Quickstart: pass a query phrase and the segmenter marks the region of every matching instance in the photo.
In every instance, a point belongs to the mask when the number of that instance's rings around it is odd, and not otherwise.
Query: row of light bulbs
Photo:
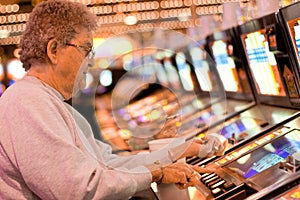
[[[1,5],[0,3],[0,13],[4,14],[11,13],[15,13],[19,11],[19,5],[17,4]]]
[[[118,34],[128,32],[132,30],[133,30],[136,32],[140,31],[141,32],[146,31],[150,31],[154,29],[155,25],[152,23],[145,23],[141,24],[138,24],[136,27],[123,25],[119,25],[111,27],[110,31],[108,33],[106,29],[100,29],[99,33],[100,33],[102,37],[110,37],[112,33],[114,34]],[[159,23],[159,25],[158,26],[163,29],[178,29],[194,27],[193,21],[191,20],[187,20],[189,21],[166,21]]]
[[[164,19],[177,17],[180,16],[184,16],[189,17],[191,16],[191,12],[190,10],[185,8],[186,9],[181,9],[161,11],[160,13],[157,11],[143,12],[139,13],[135,13],[133,14],[139,21],[156,20],[160,17]],[[99,16],[99,23],[102,24],[121,23],[123,22],[126,15],[115,15],[113,16]],[[10,32],[23,32],[25,29],[25,23],[18,23],[16,24],[12,24],[0,26],[1,31],[2,30],[7,30]],[[4,24],[3,23],[7,22],[5,16],[1,16],[0,19],[0,23]]]
[[[27,21],[29,17],[29,13],[22,13],[20,14],[8,15],[4,15],[0,16],[0,24],[12,23],[16,23],[25,22]]]
[[[24,23],[19,23],[21,24],[16,24],[6,25],[0,26],[0,30],[5,30],[11,32],[9,33],[18,32],[23,32],[25,30],[26,26],[26,24]]]
[[[196,14],[199,15],[215,14],[218,14],[223,13],[223,6],[221,5],[217,5],[219,6],[205,6],[197,7],[196,10]]]
[[[193,27],[194,25],[192,20],[187,20],[189,21],[169,21],[161,22],[159,25],[160,28],[167,29],[179,29]],[[120,32],[124,32],[132,30],[138,28],[136,29],[145,30],[150,30],[154,28],[154,24],[152,23],[143,23],[145,24],[140,24],[136,27],[128,26],[125,25],[117,26],[112,27],[112,32],[116,34],[119,34]],[[15,36],[11,36],[7,38],[0,38],[0,44],[3,45],[19,44],[20,42],[21,36],[19,35]],[[102,34],[105,38],[105,29],[101,29],[104,30]],[[107,37],[109,37],[111,33],[107,33]]]
[[[20,42],[21,36],[10,36],[12,37],[5,38],[1,38],[0,40],[0,44],[2,45],[6,45],[19,44]]]
[[[208,5],[221,4],[227,2],[241,2],[241,0],[193,0],[193,3],[196,5]],[[245,0],[243,1],[244,3],[249,1],[250,0]]]
[[[129,15],[116,14],[118,15],[112,15],[102,16],[98,18],[99,23],[102,24],[122,23],[124,22],[124,19]],[[138,21],[152,20],[156,20],[159,19],[159,12],[157,11],[151,11],[149,12],[144,12],[131,14],[131,16],[135,16]]]
[[[192,11],[188,8],[183,8],[181,9],[177,9],[163,10],[159,12],[157,11],[142,12],[136,13],[131,14],[131,15],[135,15],[138,20],[154,20],[159,18],[160,17],[164,19],[177,17],[177,16],[181,15],[190,16]],[[0,24],[4,24],[17,23],[25,22],[27,21],[29,17],[29,13],[20,13],[22,14],[8,15],[4,15],[0,16]],[[119,22],[124,20],[124,16],[116,15],[107,15],[105,16],[99,16],[99,19],[100,23],[119,23]],[[197,8],[196,12],[200,15],[205,14],[219,13],[222,9],[221,6],[209,6],[207,7],[201,7]],[[107,7],[93,7],[91,11],[96,14],[98,14],[101,12],[109,13],[109,8]]]
[[[192,5],[192,1],[190,0],[164,0],[160,2],[160,3],[161,8],[175,8],[180,7],[187,6],[187,7]]]
[[[193,2],[196,5],[216,4],[221,4],[227,2],[240,2],[240,0],[163,0],[161,4],[162,8],[164,6],[166,6],[167,9],[168,4],[170,7],[175,6],[176,8],[176,4],[181,4],[183,1],[186,6],[190,6]],[[88,5],[102,4],[103,2],[103,0],[73,0],[73,1],[82,3]],[[124,3],[139,2],[136,0],[104,0],[104,3],[108,4],[117,3]],[[250,0],[244,0],[244,2],[248,2]],[[159,2],[157,1],[156,1],[155,2]],[[151,1],[153,2],[155,1]]]
[[[96,5],[94,6],[89,6],[92,12],[98,15],[99,23],[104,24],[102,25],[124,23],[127,16],[134,16],[139,21],[145,21],[141,24],[137,24],[135,28],[139,26],[151,28],[155,25],[151,23],[145,23],[147,21],[162,19],[176,18],[183,19],[182,21],[166,21],[155,24],[161,27],[171,29],[187,28],[195,25],[191,17],[192,13],[190,6],[194,4],[196,7],[195,11],[197,15],[218,14],[222,13],[223,9],[221,4],[225,2],[235,2],[239,0],[169,0],[140,2],[136,0],[105,0],[104,3],[111,4],[116,4],[114,5],[105,5],[102,0],[72,0],[89,5]],[[9,31],[13,36],[25,30],[25,23],[29,17],[29,13],[23,13],[6,15],[9,13],[19,11],[19,6],[16,4],[4,6],[0,5],[0,12],[6,14],[1,16],[0,17],[0,24],[9,24],[0,26],[0,31],[5,30]],[[10,44],[18,42],[17,36],[1,39],[0,44]],[[129,27],[125,25],[122,25],[123,29],[127,30],[134,27]],[[120,25],[115,27],[114,32],[120,31]],[[212,6],[198,6],[203,4],[210,5]],[[113,15],[108,15],[112,13],[117,13]],[[96,4],[102,4],[101,6]],[[124,11],[127,14],[123,14]],[[144,12],[137,12],[142,11]]]
[[[180,20],[180,17],[191,17],[191,9],[189,8],[183,8],[181,9],[177,9],[163,10],[159,12],[157,11],[142,12],[126,14],[99,16],[99,23],[101,24],[105,24],[122,23],[127,16],[132,15],[130,16],[135,16],[139,21],[156,20],[160,18],[165,19],[174,18],[178,17]],[[223,10],[222,6],[208,6],[204,7],[197,7],[196,10],[196,14],[198,15],[215,14],[219,14],[223,12]]]
[[[121,4],[110,6],[109,5],[105,6],[96,6],[90,7],[90,10],[94,13],[99,15],[102,14],[108,14],[124,12],[141,11],[153,10],[157,10],[159,8],[159,4],[156,2],[147,2],[145,3],[141,3],[125,4]]]
[[[125,1],[115,0],[111,0],[104,3],[116,3],[125,2],[121,4],[109,5],[94,6],[89,8],[96,14],[101,15],[105,15],[113,13],[123,12],[142,11],[153,10],[157,10],[160,6],[162,9],[186,7],[190,7],[193,4],[198,5],[221,4],[225,2],[235,2],[239,0],[164,0],[160,2],[156,1],[140,2],[136,1],[132,2],[127,0]],[[13,23],[25,21],[28,19],[28,13],[24,14],[11,15],[5,17],[7,19],[1,18],[0,23]],[[0,11],[2,14],[6,14],[20,11],[19,10],[19,4],[13,4],[11,5],[0,5]],[[79,2],[89,5],[103,3],[103,1],[95,0],[72,0]],[[203,12],[206,13],[208,12]]]
[[[156,10],[160,7],[158,2],[138,2],[140,3],[123,4],[119,4],[111,6],[110,5],[102,6],[96,6],[90,7],[91,11],[96,14],[100,15],[103,14],[107,14],[125,12],[141,11]],[[161,8],[166,9],[172,8],[189,7],[191,6],[191,2],[187,0],[183,1],[181,0],[178,0],[174,1],[170,1],[173,3],[169,3],[169,1],[161,1],[160,4]]]
[[[165,29],[178,29],[185,28],[194,27],[193,20],[190,20],[186,21],[168,21],[160,22],[158,25],[158,27]],[[156,26],[152,23],[142,23],[144,24],[139,24],[135,27],[123,25],[119,25],[111,27],[112,32],[117,33],[123,32],[131,30],[151,30]],[[99,33],[101,33],[101,34],[106,32],[106,29],[100,29]]]
[[[180,29],[185,28],[194,27],[194,25],[193,20],[188,20],[186,21],[169,21],[161,22],[159,27],[160,27],[164,29]]]
[[[179,9],[163,10],[159,12],[157,11],[142,12],[136,13],[127,14],[127,15],[123,14],[100,16],[98,18],[100,24],[104,24],[123,23],[125,18],[130,15],[135,16],[138,21],[142,21],[157,20],[160,18],[164,19],[173,18],[179,17],[179,19],[183,18],[185,19],[181,21],[188,21],[191,16],[191,10],[188,8],[182,8],[184,9]],[[6,16],[0,16],[0,24],[4,24],[10,22],[24,22],[28,20],[29,14],[19,14],[12,18],[12,15]],[[205,7],[196,7],[196,15],[201,15],[217,13],[222,13],[222,6],[207,6]],[[0,30],[6,30],[12,33],[17,32],[23,32],[26,26],[25,23],[15,23],[17,24],[12,24],[0,26]],[[178,22],[174,22],[175,24]]]
[[[160,2],[154,1],[144,2],[124,3],[112,5],[106,5],[96,6],[90,7],[94,13],[99,14],[108,14],[122,12],[143,11],[152,10],[156,10],[160,8],[165,9],[176,8],[185,7],[189,7],[193,5],[193,4],[197,6],[213,5],[217,5],[221,6],[223,2],[239,2],[239,0],[187,0],[164,0]]]

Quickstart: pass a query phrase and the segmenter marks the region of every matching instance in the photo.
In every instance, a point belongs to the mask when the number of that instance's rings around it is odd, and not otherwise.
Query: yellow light
[[[137,23],[138,21],[137,17],[134,15],[128,15],[130,16],[126,16],[124,19],[124,23],[127,25],[133,25]]]

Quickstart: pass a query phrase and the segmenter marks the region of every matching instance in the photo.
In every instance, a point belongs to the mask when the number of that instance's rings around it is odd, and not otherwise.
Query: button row
[[[215,197],[220,195],[231,189],[236,186],[231,182],[228,182],[226,181],[222,178],[216,174],[214,173],[203,173],[205,174],[201,174],[201,179],[200,179],[202,183],[206,185],[211,191],[213,195]]]

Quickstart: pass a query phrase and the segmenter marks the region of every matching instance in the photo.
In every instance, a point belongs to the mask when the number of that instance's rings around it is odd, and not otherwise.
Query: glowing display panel
[[[185,54],[181,52],[178,52],[176,56],[176,62],[179,73],[179,76],[184,89],[184,90],[188,91],[192,91],[194,88],[194,87],[191,75],[191,70],[189,65],[187,64]]]
[[[189,49],[189,50],[192,60],[195,70],[196,76],[200,86],[203,91],[212,91],[212,82],[210,72],[209,65],[205,58],[206,56],[206,52],[200,47],[193,47]]]
[[[282,82],[279,72],[276,60],[274,54],[269,50],[269,46],[268,41],[265,34],[266,30],[261,30],[247,34],[243,34],[241,37],[245,48],[248,61],[255,83],[256,88],[259,94],[263,95],[278,96],[286,96]]]
[[[294,130],[277,139],[273,141],[250,153],[245,155],[224,167],[236,172],[241,175],[245,178],[249,178],[273,166],[287,158],[290,155],[292,155],[300,151],[300,130]]]
[[[5,89],[5,87],[3,83],[4,75],[4,71],[3,66],[0,62],[0,96],[1,96]]]
[[[300,63],[300,17],[295,19],[287,21],[288,24],[289,32],[292,39],[294,48],[296,52],[297,56],[298,63]]]
[[[164,59],[164,66],[168,79],[169,82],[172,87],[176,89],[180,89],[181,88],[180,79],[177,71],[174,65],[172,64],[171,59],[169,56],[165,56]]]
[[[175,66],[174,67],[174,63],[172,61],[173,51],[167,49],[163,51],[158,51],[156,54],[156,58],[158,62],[163,64],[163,66],[164,72],[162,72],[167,80],[170,86],[175,89],[181,89],[181,84],[179,76]],[[159,77],[159,74],[158,75]]]
[[[241,118],[236,120],[233,122],[229,123],[229,124],[224,126],[220,131],[220,134],[227,138],[233,138],[237,140],[238,141],[240,141],[250,136],[246,131],[251,129],[252,128],[259,126],[263,121],[257,119],[245,117],[241,117]]]
[[[216,62],[217,69],[222,82],[224,87],[225,91],[232,92],[242,92],[241,84],[239,82],[237,70],[233,58],[229,56],[229,55],[233,54],[231,52],[233,47],[222,40],[217,40],[212,43],[212,50],[215,62]]]

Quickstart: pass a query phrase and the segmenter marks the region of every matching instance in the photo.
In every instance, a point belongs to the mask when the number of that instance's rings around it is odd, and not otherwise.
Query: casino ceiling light
[[[134,15],[129,15],[124,18],[124,23],[127,25],[135,25],[138,21],[137,17]]]
[[[222,4],[229,1],[236,2],[249,3],[250,0],[157,0],[153,1],[147,0],[140,1],[136,0],[69,0],[71,1],[85,3],[91,11],[98,16],[98,20],[102,27],[103,28],[97,31],[98,36],[105,37],[109,37],[116,34],[134,29],[136,27],[142,28],[165,27],[171,29],[185,29],[191,26],[201,26],[200,22],[198,18],[204,15],[216,15],[221,16],[223,12],[222,9]],[[0,45],[5,44],[9,44],[14,41],[19,41],[18,37],[23,31],[25,27],[25,24],[28,19],[31,7],[44,0],[0,0],[0,30],[5,30],[9,31],[9,36],[6,31],[0,33]],[[12,36],[17,38],[9,40]],[[3,38],[8,36],[10,38]]]
[[[0,30],[0,38],[8,38],[10,34],[11,33],[7,30]]]

